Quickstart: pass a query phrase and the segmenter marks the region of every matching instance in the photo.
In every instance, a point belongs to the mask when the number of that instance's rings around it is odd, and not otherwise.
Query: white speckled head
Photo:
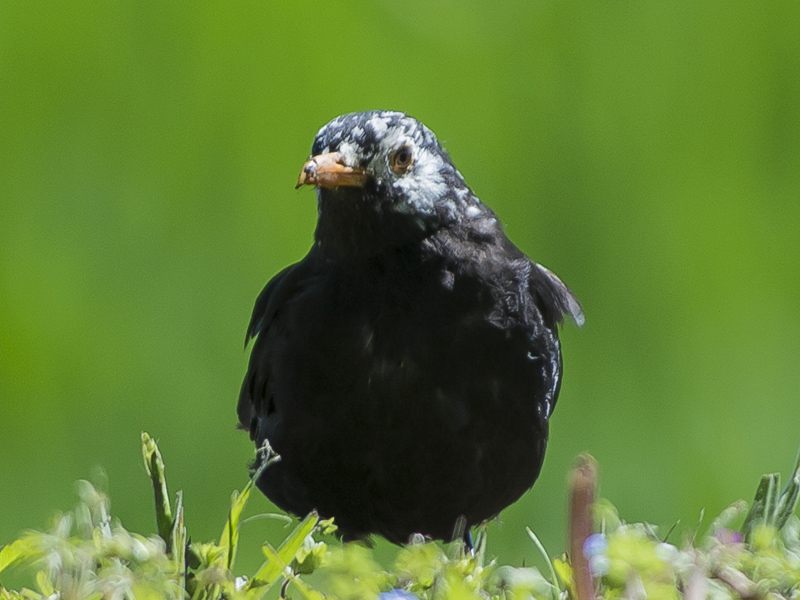
[[[479,204],[433,133],[423,124],[404,113],[391,111],[368,111],[343,115],[334,119],[322,128],[317,135],[312,150],[313,156],[336,151],[345,165],[365,170],[375,191],[374,197],[385,205],[381,208],[398,213],[413,215],[424,221],[453,219],[467,207]],[[402,172],[392,168],[392,158],[402,147],[411,153],[411,166]],[[329,193],[320,189],[320,194]]]

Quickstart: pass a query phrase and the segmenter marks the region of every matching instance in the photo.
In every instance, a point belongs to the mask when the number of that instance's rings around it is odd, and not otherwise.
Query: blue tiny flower
[[[399,589],[393,589],[389,591],[379,594],[378,600],[420,600],[417,596],[405,590]]]
[[[606,535],[601,533],[597,533],[589,536],[585,541],[583,547],[583,553],[585,557],[590,558],[594,556],[602,555],[607,551],[608,543]]]

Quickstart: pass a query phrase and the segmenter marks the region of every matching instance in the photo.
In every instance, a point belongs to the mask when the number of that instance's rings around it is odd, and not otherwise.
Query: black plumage
[[[496,515],[533,485],[540,471],[548,437],[548,422],[558,396],[563,368],[557,327],[565,313],[582,325],[583,313],[572,292],[550,271],[531,261],[507,238],[494,212],[477,199],[429,129],[404,113],[373,111],[340,116],[321,129],[297,185],[316,185],[319,212],[314,244],[305,258],[276,275],[258,296],[247,337],[256,338],[238,404],[239,421],[259,447],[266,439],[281,459],[264,470],[257,485],[277,506],[301,516],[316,508],[323,517],[334,517],[346,540],[378,533],[399,544],[415,533],[449,539],[460,516],[471,526]]]

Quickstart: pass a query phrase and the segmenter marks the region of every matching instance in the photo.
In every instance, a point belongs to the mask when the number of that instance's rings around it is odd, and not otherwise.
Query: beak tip
[[[298,177],[297,183],[294,189],[299,189],[305,185],[312,184],[316,183],[316,178],[310,174],[306,164],[301,171]]]

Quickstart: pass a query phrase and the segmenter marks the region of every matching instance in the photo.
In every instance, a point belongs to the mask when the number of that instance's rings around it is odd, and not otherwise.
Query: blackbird
[[[585,318],[572,291],[552,272],[532,261],[508,239],[495,213],[475,196],[433,133],[417,120],[401,112],[371,111],[339,116],[320,129],[296,186],[315,185],[319,212],[313,246],[304,258],[275,275],[257,298],[246,340],[255,339],[238,404],[238,419],[259,448],[267,444],[281,457],[263,471],[256,484],[278,507],[300,516],[316,509],[323,518],[333,517],[345,541],[379,534],[400,545],[416,532],[437,539],[450,539],[457,523],[470,527],[498,514],[532,486],[540,471],[548,438],[548,422],[560,392],[562,361],[557,328],[566,313],[580,326]]]

